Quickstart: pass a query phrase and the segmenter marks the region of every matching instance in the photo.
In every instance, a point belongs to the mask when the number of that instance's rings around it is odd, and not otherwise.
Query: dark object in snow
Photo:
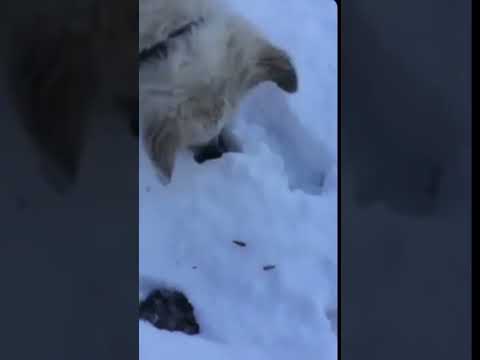
[[[241,241],[235,241],[237,240],[233,241],[233,243],[241,247],[246,247],[246,243]]]
[[[276,268],[276,266],[274,265],[267,265],[263,267],[263,270],[266,271],[272,270]]]
[[[237,153],[242,152],[242,148],[237,138],[231,133],[227,131],[222,131],[219,135],[208,143],[203,145],[190,147],[193,152],[195,161],[200,164],[206,161],[220,158],[223,154],[228,152]]]
[[[200,329],[194,315],[194,308],[183,293],[173,290],[162,289],[153,291],[144,301],[140,302],[140,309],[139,318],[149,322],[157,328],[170,331],[180,331],[190,335],[194,335],[199,333]]]
[[[224,141],[223,137],[220,135],[209,143],[205,145],[193,148],[194,156],[195,161],[200,164],[206,161],[220,158],[224,153],[229,151]]]
[[[224,151],[217,146],[215,145],[209,144],[202,147],[194,152],[194,158],[196,162],[200,164],[206,162],[204,161],[212,160],[220,158],[223,155]]]

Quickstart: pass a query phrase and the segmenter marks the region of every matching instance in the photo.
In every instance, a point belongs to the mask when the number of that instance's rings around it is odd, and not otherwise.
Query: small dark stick
[[[233,241],[233,243],[241,247],[246,247],[247,244],[246,243],[241,241],[235,241],[237,240]]]
[[[267,265],[263,267],[263,270],[266,271],[272,270],[276,268],[276,266],[274,265]]]

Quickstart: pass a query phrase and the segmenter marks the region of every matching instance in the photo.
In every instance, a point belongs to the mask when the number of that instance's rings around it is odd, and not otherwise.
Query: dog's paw
[[[190,335],[194,335],[200,333],[200,328],[195,318],[194,309],[192,305],[184,294],[175,290],[160,289],[162,290],[154,290],[144,301],[140,302],[140,312],[139,316],[141,320],[147,321],[159,329],[171,331],[180,331]]]

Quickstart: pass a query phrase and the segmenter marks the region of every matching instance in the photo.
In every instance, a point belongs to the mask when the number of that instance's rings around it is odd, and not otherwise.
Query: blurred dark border
[[[138,70],[136,62],[138,45],[138,4],[136,0],[83,0],[59,1],[7,0],[2,2],[0,14],[0,155],[1,170],[0,193],[0,276],[1,290],[0,313],[1,322],[0,359],[136,359],[138,354],[138,140],[131,133],[130,123],[138,114]],[[129,98],[128,91],[136,95]]]
[[[394,2],[365,0],[340,3],[340,10],[340,179],[341,185],[340,198],[339,289],[340,309],[339,332],[341,359],[390,359],[470,359],[472,342],[472,180],[472,1],[423,0]]]

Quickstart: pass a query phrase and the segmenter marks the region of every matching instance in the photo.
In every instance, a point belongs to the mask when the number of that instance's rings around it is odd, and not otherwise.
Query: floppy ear
[[[290,58],[286,52],[268,43],[263,47],[262,47],[258,55],[258,59],[256,63],[256,69],[257,75],[252,86],[252,87],[264,81],[272,81],[283,90],[289,93],[293,93],[297,91],[298,87],[298,80],[296,70]]]
[[[165,123],[162,127],[155,123],[146,128],[144,132],[144,143],[148,154],[157,171],[158,179],[165,185],[170,183],[173,173],[176,155],[177,150],[180,144],[178,132],[165,119]]]

